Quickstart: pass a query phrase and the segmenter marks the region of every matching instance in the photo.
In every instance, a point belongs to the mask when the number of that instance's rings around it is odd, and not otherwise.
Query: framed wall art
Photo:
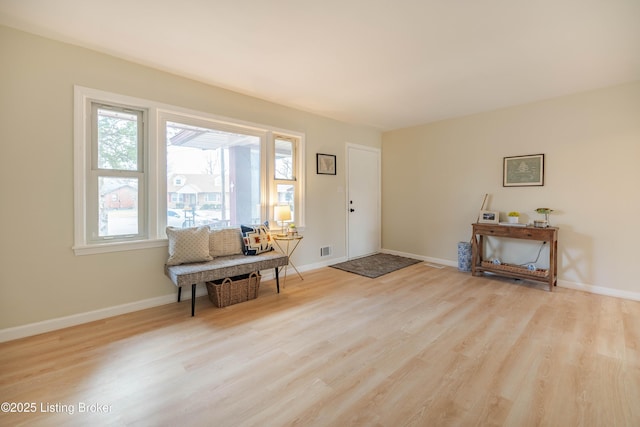
[[[317,162],[317,174],[336,175],[336,156],[334,155],[324,154],[318,153],[316,154]]]
[[[537,154],[535,155],[529,155],[508,157],[504,157],[503,162],[503,187],[530,186],[544,186],[544,154]]]
[[[478,219],[478,223],[497,224],[499,223],[499,212],[497,211],[490,211],[482,210],[479,214]]]

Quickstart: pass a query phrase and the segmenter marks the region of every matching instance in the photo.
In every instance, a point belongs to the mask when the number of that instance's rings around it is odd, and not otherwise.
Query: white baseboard
[[[176,292],[171,294],[120,305],[58,318],[0,330],[0,342],[4,342],[35,335],[85,323],[175,302],[177,298]],[[637,301],[640,301],[640,293],[620,290],[584,284],[563,280],[558,280],[558,286],[570,289],[601,295],[614,297]],[[380,252],[417,259],[432,263],[453,267],[457,267],[457,261],[424,256],[391,250],[384,249]],[[339,257],[312,264],[305,265],[297,267],[300,272],[310,271],[346,261],[347,257]],[[182,294],[182,301],[191,300],[191,292],[185,287]],[[275,277],[274,272],[270,269],[263,274],[263,280],[270,280]],[[207,294],[206,287],[198,286],[196,292],[197,297]]]
[[[297,267],[299,271],[303,272],[306,271],[314,270],[332,265],[346,261],[348,259],[345,257],[339,257],[337,258],[331,258],[327,260],[317,263],[304,265],[300,267]]]
[[[177,301],[177,293],[174,293],[162,296],[105,308],[24,325],[4,329],[0,329],[0,342],[4,342],[40,334],[98,320],[162,305],[173,303]],[[323,262],[301,266],[297,269],[302,272],[321,268],[335,263],[342,262],[344,258],[333,258]],[[273,269],[268,269],[262,273],[263,280],[270,280],[276,278]],[[191,299],[191,290],[184,286],[181,297],[181,301],[186,301]],[[207,294],[206,287],[202,285],[198,285],[196,291],[196,298]]]
[[[620,290],[611,288],[602,287],[574,282],[558,279],[557,286],[565,288],[601,295],[614,297],[636,301],[640,301],[640,293]],[[396,251],[383,249],[381,252],[417,259],[420,259],[429,262],[446,265],[452,267],[458,267],[457,261],[428,257]]]
[[[392,250],[382,249],[381,252],[384,253],[416,259],[422,260],[426,262],[448,266],[453,267],[457,267],[457,262],[445,259],[436,258],[432,257],[427,257],[419,255],[397,251]]]
[[[43,321],[0,330],[0,342],[4,342],[52,331],[89,322],[145,309],[166,304],[177,301],[177,294],[167,295],[105,308],[92,311]],[[189,300],[191,296],[190,291],[188,296]]]
[[[608,288],[585,284],[578,283],[559,279],[557,285],[557,286],[580,291],[601,295],[614,297],[636,301],[640,301],[640,293],[620,290],[611,288]]]

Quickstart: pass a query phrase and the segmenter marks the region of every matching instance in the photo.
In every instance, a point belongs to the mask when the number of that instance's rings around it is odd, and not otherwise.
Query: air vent
[[[327,247],[321,247],[321,257],[326,256],[332,255],[331,254],[331,247],[329,246],[325,246]]]

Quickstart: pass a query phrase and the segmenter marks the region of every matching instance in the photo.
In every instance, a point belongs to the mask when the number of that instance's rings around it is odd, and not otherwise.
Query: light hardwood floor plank
[[[37,403],[36,413],[0,413],[0,425],[49,425],[316,426],[640,426],[640,303],[557,288],[550,294],[543,285],[494,277],[474,277],[451,268],[435,269],[423,262],[373,280],[327,267],[305,273],[304,282],[292,274],[279,295],[272,280],[262,284],[259,298],[219,310],[204,296],[196,301],[196,317],[191,318],[189,301],[148,309],[19,340],[0,344],[0,395],[5,402]],[[78,413],[80,403],[109,405],[108,413]]]

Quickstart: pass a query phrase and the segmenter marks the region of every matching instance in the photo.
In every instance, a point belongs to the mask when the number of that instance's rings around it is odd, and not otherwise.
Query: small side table
[[[283,287],[286,282],[287,268],[290,265],[297,273],[301,280],[304,280],[302,276],[295,266],[291,260],[291,257],[294,252],[303,238],[304,237],[299,235],[291,236],[282,236],[274,235],[273,238],[279,251],[289,257],[289,264],[286,266],[284,266],[285,272],[283,283]]]

